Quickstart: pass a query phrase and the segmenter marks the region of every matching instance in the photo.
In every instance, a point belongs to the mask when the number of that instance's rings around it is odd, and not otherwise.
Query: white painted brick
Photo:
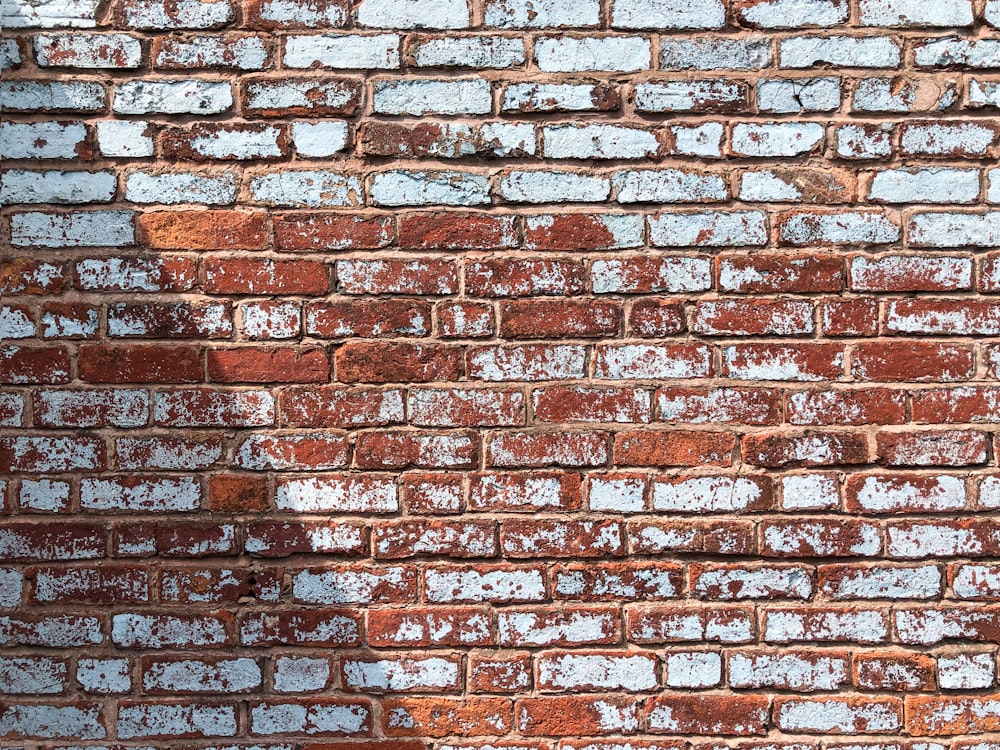
[[[19,570],[11,568],[0,568],[0,608],[16,608],[20,606],[22,601],[23,579],[23,572]],[[1,636],[0,641],[4,641]]]
[[[932,67],[962,66],[973,68],[993,68],[1000,64],[1000,40],[990,38],[974,39],[967,39],[956,37],[945,37],[937,39],[928,39],[915,46],[915,62],[917,66]]]
[[[1000,84],[995,81],[988,81],[976,79],[969,79],[968,84],[968,106],[974,108],[988,107],[991,108],[1000,108]]]
[[[692,592],[695,596],[717,600],[766,599],[778,591],[783,598],[809,599],[812,594],[813,588],[809,575],[801,568],[792,568],[771,566],[754,569],[750,568],[726,568],[705,570],[698,577],[692,588]],[[716,586],[721,593],[713,594],[710,590]]]
[[[125,200],[137,203],[175,204],[180,203],[202,203],[212,205],[230,204],[235,201],[238,187],[235,175],[229,174],[163,173],[133,172],[126,177],[125,188]]]
[[[355,735],[362,731],[369,718],[369,709],[364,704],[305,704],[259,703],[250,709],[250,729],[253,734],[258,735],[292,734]]]
[[[17,42],[15,38],[0,39],[0,71],[11,69],[20,64],[21,60],[20,53]]]
[[[403,567],[387,567],[373,570],[335,570],[316,572],[309,570],[302,571],[292,576],[292,593],[296,601],[308,604],[368,604],[380,601],[382,597],[378,591],[381,586],[401,587],[405,585],[407,574]]]
[[[682,125],[672,125],[667,128],[672,141],[671,151],[678,155],[696,156],[706,158],[722,158],[722,143],[724,135],[724,124],[716,122],[711,122],[692,126]]]
[[[81,68],[135,68],[140,65],[142,56],[141,41],[127,34],[102,34],[82,32],[76,32],[71,34],[48,35],[44,34],[36,35],[33,40],[35,56],[39,65],[45,67],[49,66]],[[109,48],[114,50],[113,65],[107,64],[107,55],[104,50]],[[57,48],[60,54],[50,57],[53,47]]]
[[[666,654],[666,678],[665,683],[668,687],[681,688],[704,688],[717,686],[721,680],[722,670],[722,660],[720,654],[713,652],[697,652],[688,652]]]
[[[909,230],[909,242],[915,246],[948,247],[976,246],[983,247],[995,247],[1000,244],[1000,211],[982,214],[932,213],[915,214],[911,219]]]
[[[329,157],[345,148],[350,128],[346,122],[327,121],[325,122],[296,122],[291,125],[291,135],[297,154],[304,157],[313,158]]]
[[[535,569],[513,570],[492,570],[483,572],[478,570],[448,569],[429,568],[425,573],[425,594],[427,601],[436,603],[443,602],[478,602],[543,601],[546,595],[545,587],[541,572]]]
[[[435,81],[431,80],[407,80],[375,81],[372,104],[375,112],[386,115],[421,115],[432,114],[455,115],[463,114],[476,115],[489,114],[494,106],[489,82],[483,78]]]
[[[868,199],[894,203],[971,203],[976,201],[979,195],[979,171],[974,169],[930,168],[911,168],[880,171],[875,174],[868,194]]]
[[[505,88],[500,109],[505,112],[517,112],[525,110],[538,111],[592,111],[600,108],[599,101],[604,96],[602,88],[591,84],[535,83],[513,83]]]
[[[593,689],[606,690],[645,691],[657,688],[656,661],[645,655],[627,655],[619,656],[600,654],[574,654],[570,653],[539,657],[538,680],[553,689],[566,690]]]
[[[945,3],[938,0],[859,0],[860,16],[860,23],[867,26],[888,27],[924,27],[929,26],[948,27],[972,25],[973,20],[972,0],[949,0]]]
[[[740,689],[777,687],[794,690],[835,690],[850,682],[850,666],[847,660],[838,656],[821,656],[817,658],[804,658],[797,653],[764,654],[742,653],[737,652],[730,655],[728,665],[729,683],[731,687]]]
[[[133,213],[129,211],[108,210],[60,214],[38,213],[23,213],[11,215],[11,243],[16,246],[67,247],[111,247],[132,245],[134,241]]]
[[[75,677],[81,687],[85,692],[99,694],[127,693],[131,688],[130,666],[127,659],[119,658],[102,659],[92,658],[80,658],[77,662]]]
[[[910,80],[880,77],[863,79],[858,82],[852,101],[852,110],[856,112],[905,112],[934,110],[943,111],[959,100],[956,81],[937,82],[929,78]]]
[[[781,506],[783,510],[816,510],[837,508],[839,504],[839,495],[836,477],[819,474],[805,474],[803,475],[789,475],[781,478],[782,494]]]
[[[658,170],[630,170],[614,172],[613,180],[618,202],[623,203],[646,202],[663,203],[720,201],[728,198],[728,191],[725,179],[721,175],[715,174],[690,172],[676,169],[662,169]],[[675,223],[684,224],[684,219],[676,219]]]
[[[784,643],[797,641],[834,640],[846,640],[873,643],[883,642],[887,638],[888,632],[882,614],[876,611],[833,612],[827,611],[800,612],[796,611],[773,611],[768,613],[764,638],[767,642]]]
[[[737,10],[738,16],[749,25],[763,28],[792,29],[811,26],[828,27],[840,25],[847,21],[849,13],[849,6],[847,0],[767,0],[745,5]]]
[[[194,80],[160,81],[144,80],[131,80],[115,86],[113,111],[120,114],[217,114],[228,110],[234,105],[230,83]]]
[[[827,529],[822,523],[808,524],[802,523],[790,530],[777,526],[767,526],[764,531],[764,540],[768,547],[778,552],[794,553],[804,545],[816,550],[818,556],[832,555],[837,553],[838,547],[835,540],[827,538]],[[874,525],[866,524],[860,528],[860,539],[851,547],[850,552],[857,556],[870,556],[877,555],[881,549],[880,529]]]
[[[154,152],[153,138],[149,134],[149,122],[131,120],[129,121],[97,121],[97,138],[100,151],[104,156],[112,157],[139,158],[152,156]]]
[[[377,690],[395,692],[435,689],[443,690],[453,687],[459,683],[459,664],[452,660],[438,657],[418,658],[411,657],[404,661],[389,659],[372,661],[344,660],[342,664],[345,687],[358,690]]]
[[[595,377],[606,379],[646,379],[707,377],[710,367],[710,352],[707,347],[698,349],[696,360],[686,353],[678,354],[671,347],[642,344],[607,347],[600,352],[595,367]]]
[[[646,482],[643,477],[602,477],[598,475],[591,475],[588,484],[588,499],[590,511],[604,511],[618,513],[633,513],[642,512],[645,507],[644,495]]]
[[[994,683],[995,677],[995,658],[993,654],[987,653],[979,654],[959,654],[938,657],[937,662],[939,688],[946,690],[971,690],[991,687]]]
[[[477,36],[473,37],[447,37],[422,40],[411,53],[417,67],[463,67],[486,68],[506,68],[522,65],[525,61],[524,41],[517,39],[495,36]]]
[[[155,736],[188,736],[231,737],[237,734],[236,705],[175,704],[139,703],[119,706],[117,725],[118,737],[122,739]]]
[[[143,677],[143,689],[147,691],[168,692],[200,692],[216,694],[243,692],[260,686],[262,679],[260,667],[254,659],[244,657],[207,662],[197,659],[154,661],[146,667]]]
[[[485,12],[485,24],[492,27],[507,28],[593,27],[600,23],[600,7],[599,0],[487,0]]]
[[[680,481],[653,481],[653,510],[686,513],[707,513],[722,512],[737,513],[748,508],[761,497],[762,489],[759,483],[747,478],[717,476],[691,477]]]
[[[723,0],[613,0],[611,7],[611,25],[616,28],[637,29],[699,29],[720,28],[724,26],[726,21],[726,6]]]
[[[251,178],[249,186],[253,201],[274,206],[303,207],[345,207],[362,205],[364,201],[361,180],[356,176],[323,170],[313,171],[289,171],[269,172]]]
[[[644,129],[604,124],[586,125],[563,125],[542,127],[544,155],[549,158],[576,159],[635,159],[655,157],[659,150],[659,143],[654,134]]]
[[[705,291],[711,287],[711,262],[705,258],[670,257],[662,259],[656,280],[651,285],[651,292],[688,292]],[[639,290],[630,262],[619,259],[594,260],[591,270],[593,290],[597,294],[634,292]]]
[[[217,618],[209,617],[190,619],[168,616],[155,616],[133,613],[117,614],[112,617],[112,642],[119,647],[128,648],[161,648],[181,645],[187,647],[210,646],[221,646],[226,642],[227,638],[223,621]]]
[[[822,590],[825,595],[835,600],[904,599],[932,599],[941,596],[942,582],[941,573],[935,565],[911,568],[883,567],[863,568],[825,583]]]
[[[117,182],[112,172],[63,171],[59,170],[46,171],[9,170],[0,175],[0,203],[7,205],[15,203],[75,203],[106,202],[112,200],[116,190]]]
[[[735,81],[721,80],[693,80],[685,81],[642,82],[635,84],[635,105],[637,110],[643,112],[683,112],[698,111],[705,108],[736,108],[744,104],[745,98],[743,87]]]
[[[42,512],[61,512],[68,508],[69,503],[70,485],[66,482],[54,480],[31,480],[23,479],[21,483],[18,499],[19,506],[24,509]]]
[[[733,126],[731,149],[735,155],[754,157],[788,157],[810,152],[823,142],[825,130],[822,124],[813,122],[801,123],[786,122],[784,123],[772,122],[770,123],[741,123]]]
[[[3,0],[0,4],[0,28],[88,28],[96,26],[96,17],[98,0],[41,0],[29,3],[18,0]]]
[[[363,482],[353,480],[349,477],[313,477],[289,480],[278,485],[275,502],[278,510],[306,513],[392,513],[398,511],[399,505],[395,483],[391,480],[370,478]]]
[[[769,66],[772,61],[772,48],[769,38],[752,36],[738,39],[730,39],[715,37],[697,37],[688,39],[665,37],[661,39],[660,50],[660,68],[666,70],[759,70]]]
[[[783,223],[780,229],[780,239],[790,244],[803,245],[824,242],[835,244],[853,244],[862,243],[871,244],[896,242],[900,237],[900,230],[889,218],[879,213],[858,211],[829,214],[807,213],[796,214]]]
[[[534,50],[536,63],[543,72],[573,72],[596,71],[633,72],[649,69],[651,65],[651,49],[649,40],[642,37],[632,36],[577,37],[562,37],[541,37],[535,41]]]
[[[3,306],[0,309],[0,339],[16,339],[33,338],[36,333],[35,323],[30,316],[28,311],[19,307]]]
[[[91,478],[81,479],[80,496],[81,508],[88,510],[115,510],[145,512],[179,512],[197,510],[200,504],[201,490],[196,480],[190,477],[150,479],[125,485],[122,481]]]
[[[841,86],[839,78],[823,77],[825,78],[773,79],[759,81],[757,85],[757,96],[758,108],[763,112],[785,114],[789,113],[838,110],[841,102]]]
[[[291,68],[308,68],[317,63],[324,67],[336,69],[394,69],[400,66],[400,36],[395,34],[366,35],[350,34],[332,35],[291,35],[286,38],[283,61],[285,66]]]
[[[424,205],[440,204],[464,206],[490,204],[490,185],[487,177],[470,173],[437,171],[433,172],[397,170],[375,174],[369,187],[372,204],[385,206]]]
[[[643,243],[644,217],[637,214],[599,214],[592,217],[611,236],[605,247],[613,249],[641,247]],[[550,214],[526,216],[524,220],[527,231],[535,231],[549,228],[553,226],[558,216]],[[530,240],[525,243],[525,247],[535,249],[535,244]]]
[[[63,82],[35,81],[9,81],[0,83],[0,107],[6,110],[21,111],[35,111],[58,110],[89,112],[99,111],[105,109],[105,92],[102,84],[76,81]]]
[[[442,29],[456,29],[469,27],[471,19],[469,9],[466,0],[362,0],[356,10],[357,25],[377,28],[400,29],[417,29],[421,28]]]
[[[610,193],[610,182],[607,178],[575,173],[539,170],[514,171],[502,176],[499,183],[499,195],[507,201],[527,203],[571,202],[596,202],[608,200]]]
[[[135,0],[123,6],[126,28],[145,29],[204,29],[222,26],[233,20],[234,16],[233,8],[228,0],[170,0]]]
[[[0,657],[0,691],[8,695],[24,695],[57,694],[62,692],[67,671],[65,663],[50,658],[40,657]]]
[[[876,703],[862,703],[858,704],[831,698],[821,703],[789,700],[783,703],[777,708],[774,720],[778,727],[787,732],[824,732],[855,733],[859,724],[865,727],[865,731],[874,733],[889,732],[899,729],[900,723],[900,714],[894,706]]]
[[[850,264],[850,284],[852,289],[861,290],[884,291],[886,274],[903,278],[917,275],[943,287],[955,289],[970,289],[972,284],[973,262],[968,258],[888,255],[873,259],[863,256],[852,257]],[[916,317],[909,316],[914,325],[926,325],[926,321],[920,323]]]
[[[965,154],[987,155],[997,136],[993,128],[982,125],[976,122],[965,122],[961,123],[908,124],[903,130],[901,146],[905,153],[938,156],[949,156]]]
[[[107,731],[100,717],[101,705],[92,703],[80,706],[64,706],[41,704],[30,704],[20,705],[6,703],[0,715],[0,733],[7,737],[60,738],[73,738],[79,740],[105,739]],[[21,746],[15,746],[15,750],[20,750]]]
[[[35,159],[48,158],[75,159],[79,157],[78,148],[82,147],[86,139],[86,128],[82,123],[44,122],[22,123],[0,122],[0,158],[13,159]]]
[[[297,693],[323,690],[328,684],[331,672],[329,660],[324,658],[296,657],[282,656],[274,659],[274,691],[281,693]]]
[[[498,637],[501,644],[524,646],[544,646],[559,642],[579,643],[598,642],[604,639],[609,632],[614,632],[617,624],[617,616],[606,612],[571,611],[566,613],[540,613],[511,610],[503,610],[498,613],[497,618]]]
[[[792,37],[781,40],[779,46],[780,66],[784,68],[805,68],[821,63],[842,67],[897,68],[901,60],[899,45],[889,37],[872,36],[858,37],[839,36],[821,37]]]
[[[844,158],[859,159],[874,159],[892,155],[893,147],[891,139],[892,133],[892,126],[886,122],[878,126],[867,128],[862,126],[850,125],[841,126],[836,129],[837,155]]]
[[[721,246],[763,246],[768,242],[767,221],[765,213],[753,211],[737,212],[669,213],[649,218],[650,242],[656,247]]]
[[[995,27],[1000,27],[1000,0],[987,0],[984,13],[984,18],[987,23]]]

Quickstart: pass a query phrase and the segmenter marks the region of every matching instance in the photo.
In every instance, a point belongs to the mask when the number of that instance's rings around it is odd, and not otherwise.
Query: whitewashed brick
[[[187,736],[196,735],[214,737],[231,737],[237,734],[236,705],[134,703],[120,706],[118,712],[117,729],[119,738],[126,739],[154,736]]]
[[[979,195],[979,171],[971,169],[931,168],[911,168],[880,171],[875,174],[868,194],[868,199],[893,203],[971,203],[976,201]]]
[[[514,171],[502,176],[499,182],[499,195],[507,201],[526,203],[575,202],[596,202],[608,200],[610,193],[610,182],[607,178],[576,173],[538,170]]]
[[[111,510],[151,512],[180,512],[197,510],[200,504],[201,494],[200,487],[196,480],[190,477],[160,478],[127,483],[120,480],[112,480],[89,478],[81,479],[80,496],[81,508],[88,510],[107,511]]]
[[[904,126],[901,143],[904,153],[937,156],[974,155],[987,155],[997,137],[997,133],[993,128],[973,122],[945,123],[915,124]]]
[[[217,114],[229,110],[234,103],[230,83],[195,80],[165,81],[134,80],[119,84],[115,87],[113,111],[120,114]]]
[[[131,120],[129,121],[98,121],[97,126],[97,139],[100,152],[105,156],[112,157],[139,158],[152,156],[154,152],[154,145],[153,140],[149,133],[150,127],[148,122]]]
[[[336,207],[357,206],[363,204],[363,189],[360,179],[356,176],[323,170],[312,171],[288,171],[270,172],[250,178],[249,184],[252,200],[268,205],[295,207]]]
[[[599,71],[632,72],[649,69],[651,65],[651,49],[649,40],[642,37],[628,36],[580,37],[562,37],[541,37],[534,42],[535,61],[543,72],[574,72]]]
[[[32,3],[28,3],[17,0],[4,0],[0,5],[0,28],[18,29],[23,28],[90,28],[96,26],[96,17],[98,0],[42,0]]]
[[[692,292],[705,291],[711,287],[711,262],[705,258],[669,257],[661,259],[656,279],[650,284],[652,292]],[[639,291],[638,281],[629,262],[619,259],[594,260],[591,269],[591,278],[594,293],[600,294],[617,293],[627,293]]]
[[[945,37],[943,38],[926,40],[915,46],[915,62],[917,66],[932,67],[963,66],[973,68],[994,68],[1000,65],[1000,40],[988,38],[976,39],[967,39],[956,37]]]
[[[101,34],[82,32],[76,32],[71,34],[48,35],[44,34],[36,35],[33,40],[35,56],[40,67],[59,66],[78,68],[136,68],[141,64],[142,49],[140,40],[127,34]],[[109,65],[107,61],[109,55],[104,51],[110,48],[113,52],[113,64]],[[60,54],[52,55],[54,46]]]
[[[546,595],[542,573],[537,569],[483,571],[470,569],[446,569],[430,568],[425,573],[425,595],[428,602],[498,602],[521,601],[543,601]]]
[[[972,0],[950,0],[943,2],[936,0],[859,0],[860,16],[860,23],[867,26],[888,27],[924,27],[928,26],[951,27],[972,25],[973,19]]]
[[[133,213],[129,211],[106,210],[63,214],[37,213],[21,213],[11,215],[11,243],[16,246],[67,247],[112,247],[133,245],[134,239]]]
[[[421,40],[410,53],[417,67],[461,67],[484,68],[508,68],[521,65],[525,62],[524,42],[519,39],[495,36],[463,37],[437,38]]]
[[[678,353],[670,347],[647,344],[613,346],[602,349],[598,355],[595,367],[595,377],[606,379],[647,379],[703,377],[708,374],[710,366],[710,352],[707,347],[699,348],[693,357],[689,352]]]
[[[0,713],[0,732],[6,737],[61,738],[71,738],[79,740],[105,739],[107,731],[100,718],[101,705],[92,703],[79,706],[64,706],[40,704],[29,704],[21,705],[6,703]]]
[[[487,0],[485,12],[485,24],[492,27],[509,28],[593,27],[600,23],[600,7],[599,0]]]
[[[945,212],[916,214],[911,218],[908,232],[910,243],[915,246],[946,247],[960,247],[965,246],[994,247],[1000,244],[1000,212],[992,212],[981,214],[966,214]]]
[[[778,727],[787,732],[821,732],[856,733],[859,725],[865,727],[865,731],[874,733],[891,732],[900,728],[901,714],[894,706],[881,703],[857,703],[830,698],[821,703],[789,700],[777,706],[774,720]]]
[[[971,690],[991,687],[995,680],[995,656],[989,652],[979,654],[958,654],[947,656],[941,656],[937,658],[938,683],[940,688],[946,690]]]
[[[788,157],[811,152],[823,142],[826,131],[821,124],[813,122],[801,123],[772,123],[743,123],[733,126],[731,149],[735,155],[753,157]]]
[[[705,513],[726,512],[735,513],[745,510],[759,500],[763,491],[760,483],[748,478],[737,478],[721,476],[689,477],[679,481],[653,481],[653,510],[684,513]]]
[[[76,680],[85,692],[99,694],[106,694],[127,693],[132,687],[129,660],[122,658],[99,659],[95,658],[82,658],[77,661],[75,676]]]
[[[147,691],[164,692],[185,692],[218,694],[244,692],[260,686],[262,679],[261,669],[255,659],[243,658],[223,659],[211,662],[194,659],[155,661],[147,665],[143,675],[143,689]]]
[[[0,158],[11,159],[74,159],[79,157],[79,149],[83,147],[87,134],[83,123],[46,122],[20,123],[5,121],[0,123]]]
[[[839,504],[839,495],[837,481],[833,476],[818,474],[806,474],[802,475],[788,475],[781,479],[782,493],[781,506],[783,510],[816,510],[837,508]]]
[[[369,191],[372,203],[385,206],[424,205],[436,204],[464,206],[490,204],[490,184],[486,177],[470,173],[437,171],[431,172],[398,170],[374,174]]]
[[[21,203],[77,203],[106,202],[112,200],[116,191],[117,182],[113,173],[107,172],[62,171],[58,170],[40,172],[21,170],[9,170],[0,175],[0,203],[6,204]]]
[[[647,202],[660,203],[723,201],[729,196],[725,179],[721,175],[691,172],[675,169],[662,169],[660,170],[629,170],[615,172],[612,179],[618,202],[623,203]],[[679,225],[686,223],[683,219],[675,219],[675,223]],[[651,219],[651,231],[655,232],[654,225]],[[658,233],[653,235],[655,244],[655,237],[664,235]]]
[[[560,125],[542,128],[544,155],[549,158],[576,159],[634,159],[655,157],[659,150],[659,143],[654,134],[644,129],[610,125]]]
[[[812,26],[821,27],[837,26],[847,21],[849,13],[849,6],[847,0],[764,0],[763,2],[749,3],[739,7],[737,11],[739,18],[749,25],[762,28],[775,29],[793,29]]]
[[[654,81],[635,84],[635,105],[637,110],[643,112],[682,112],[699,111],[703,109],[736,109],[745,102],[744,87],[738,82],[726,80],[693,80],[691,81]]]
[[[666,70],[759,70],[769,66],[772,61],[773,54],[770,40],[764,37],[748,37],[737,39],[730,39],[715,37],[697,37],[688,39],[663,37],[660,46],[660,68]]]
[[[232,204],[236,199],[238,184],[234,174],[165,173],[133,172],[126,177],[125,188],[125,200],[137,203],[175,204],[180,203],[202,203],[212,205]]]
[[[348,34],[332,35],[294,35],[286,37],[283,61],[285,66],[291,68],[309,68],[316,63],[326,68],[339,69],[394,69],[400,67],[400,36],[395,34],[366,35]]]
[[[910,568],[883,567],[859,568],[850,573],[825,582],[822,588],[823,593],[830,598],[836,600],[903,599],[932,599],[941,596],[942,579],[940,570],[935,566],[926,566]]]
[[[470,11],[466,0],[362,0],[356,10],[357,25],[376,28],[399,29],[417,29],[421,28],[442,29],[457,29],[470,27]]]
[[[613,0],[611,7],[611,27],[631,29],[697,29],[720,28],[726,24],[726,4],[721,0]]]
[[[777,688],[806,691],[821,690],[835,690],[850,682],[850,666],[847,660],[839,656],[821,656],[817,658],[807,658],[797,653],[759,654],[737,652],[730,655],[728,663],[730,687],[741,689]]]
[[[9,111],[23,111],[27,112],[57,110],[88,112],[95,112],[105,109],[105,95],[104,86],[98,83],[74,81],[8,81],[0,83],[0,107]]]
[[[870,126],[846,125],[836,128],[836,147],[838,156],[851,159],[874,159],[888,156],[893,153],[892,134],[892,126],[886,122],[880,125]]]
[[[298,155],[309,158],[319,158],[332,156],[346,147],[349,130],[347,122],[328,121],[326,122],[297,122],[292,124],[291,131],[291,137]]]
[[[329,659],[319,658],[282,656],[275,659],[274,664],[274,691],[281,693],[297,693],[323,690],[329,683],[331,672]]]
[[[967,98],[968,106],[974,108],[981,108],[985,107],[994,108],[1000,108],[1000,84],[995,81],[988,81],[976,79],[968,79],[968,96]]]
[[[280,703],[270,702],[253,705],[250,711],[250,730],[255,735],[282,735],[320,734],[328,736],[355,735],[362,732],[369,719],[370,710],[365,704],[322,704]]]
[[[774,611],[767,613],[764,639],[769,642],[780,643],[803,641],[827,641],[846,640],[867,643],[878,643],[886,640],[888,632],[884,618],[880,611],[860,611],[848,612],[814,611]]]
[[[665,683],[668,687],[679,688],[705,688],[717,686],[721,680],[722,672],[722,659],[720,654],[713,652],[697,652],[688,652],[666,654],[666,678]]]
[[[657,688],[656,662],[647,655],[567,654],[539,656],[538,679],[543,684],[559,690],[623,690],[633,692],[651,690]]]
[[[454,687],[458,684],[460,675],[459,664],[453,660],[437,657],[409,658],[403,661],[390,659],[372,661],[344,660],[342,666],[345,687],[356,690],[400,692],[426,690],[442,690]]]
[[[277,509],[305,513],[392,513],[398,511],[399,505],[395,483],[391,480],[383,478],[377,479],[370,478],[363,482],[353,480],[349,477],[314,477],[284,481],[278,487],[275,501]]]
[[[765,213],[753,211],[738,212],[717,212],[664,214],[649,218],[650,242],[656,247],[718,246],[764,246],[768,240],[767,221]]]
[[[804,212],[791,217],[781,225],[779,235],[780,241],[795,245],[805,245],[820,242],[836,244],[879,244],[895,242],[900,238],[900,229],[886,216],[879,213],[858,211],[826,214]]]
[[[126,28],[145,29],[204,29],[221,27],[234,19],[234,11],[229,0],[173,0],[168,4],[167,0],[135,0],[123,6]]]
[[[604,477],[597,475],[592,475],[589,480],[588,489],[589,507],[591,511],[603,511],[619,513],[635,513],[642,512],[646,506],[644,498],[646,482],[643,477]]]
[[[16,38],[9,38],[0,40],[0,71],[8,70],[13,68],[21,63],[21,58],[19,49]]]
[[[841,99],[841,88],[840,79],[825,77],[823,78],[788,79],[772,79],[759,81],[757,87],[757,96],[758,108],[763,112],[783,114],[801,112],[824,111],[834,111],[840,107]]]
[[[889,37],[872,36],[860,37],[837,36],[817,37],[793,37],[781,40],[779,44],[780,66],[784,68],[807,68],[822,62],[834,66],[852,68],[897,68],[901,60],[899,45]]]
[[[440,114],[489,114],[492,108],[492,99],[489,82],[483,79],[429,80],[377,80],[373,90],[373,108],[376,113],[393,115],[406,114],[413,115]]]

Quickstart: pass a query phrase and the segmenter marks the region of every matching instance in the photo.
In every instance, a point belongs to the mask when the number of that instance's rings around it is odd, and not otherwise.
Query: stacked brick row
[[[36,750],[1000,750],[1000,469],[996,428],[1000,421],[1000,1],[990,0],[5,0],[0,20],[0,747]]]

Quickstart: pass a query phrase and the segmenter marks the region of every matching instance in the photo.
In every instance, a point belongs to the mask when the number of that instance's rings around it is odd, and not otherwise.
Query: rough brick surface
[[[1000,439],[1000,0],[0,0],[0,748],[36,750],[1000,750]]]

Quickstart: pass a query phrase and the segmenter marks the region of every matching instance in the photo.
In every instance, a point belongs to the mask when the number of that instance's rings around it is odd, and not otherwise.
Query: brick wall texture
[[[254,750],[1000,750],[1000,473],[995,432],[1000,412],[1000,0],[243,0],[2,0],[0,324],[0,747]]]

